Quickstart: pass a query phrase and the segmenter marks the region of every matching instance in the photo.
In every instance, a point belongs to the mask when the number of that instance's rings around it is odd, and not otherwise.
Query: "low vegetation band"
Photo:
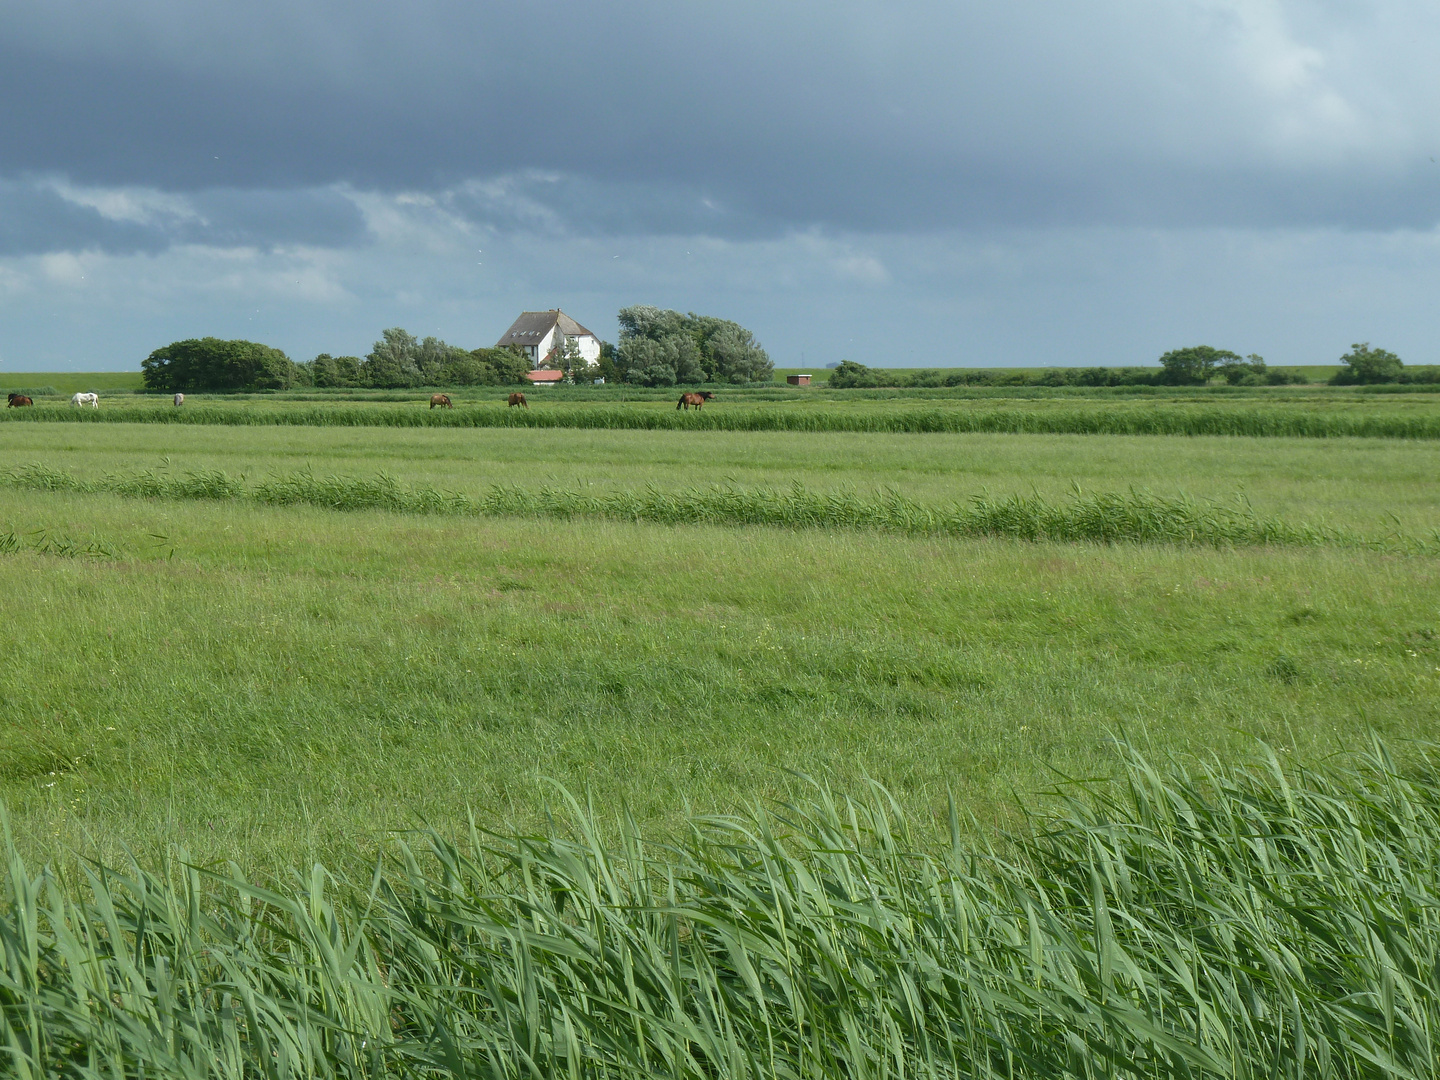
[[[937,506],[920,503],[896,493],[814,492],[798,484],[786,489],[723,486],[667,492],[656,489],[600,491],[496,485],[478,496],[426,487],[410,487],[383,473],[371,478],[319,477],[308,471],[251,482],[218,470],[177,474],[159,469],[86,480],[35,462],[0,475],[0,484],[31,490],[106,493],[147,499],[244,501],[275,506],[305,505],[345,511],[372,510],[457,517],[534,517],[560,519],[602,519],[676,525],[754,525],[793,528],[851,528],[914,536],[999,537],[1030,541],[1162,543],[1207,546],[1342,546],[1425,552],[1440,548],[1440,535],[1425,541],[1396,535],[1370,540],[1343,529],[1260,517],[1242,497],[1229,504],[1137,491],[1086,494],[1078,490],[1058,503],[1036,494],[996,497],[980,493],[964,503]]]
[[[6,422],[137,423],[251,426],[334,426],[484,428],[505,427],[640,430],[759,431],[890,433],[971,433],[1308,437],[1359,437],[1413,439],[1440,439],[1440,415],[1362,414],[1255,406],[1178,406],[1021,409],[919,408],[719,408],[678,412],[672,409],[570,404],[528,410],[487,404],[439,410],[367,406],[197,405],[180,408],[108,403],[98,410],[55,406],[3,410],[0,419]]]
[[[0,886],[0,1051],[7,1076],[135,1078],[572,1078],[722,1080],[772,1077],[1132,1078],[1136,1080],[1429,1080],[1440,1071],[1440,781],[1431,762],[1403,775],[1380,746],[1360,767],[1308,773],[1269,761],[1252,770],[1161,771],[1131,756],[1117,784],[1080,796],[997,851],[969,840],[952,806],[949,843],[921,840],[883,789],[847,800],[816,787],[808,803],[733,818],[695,820],[683,842],[654,847],[626,822],[609,832],[561,791],[568,824],[537,835],[471,835],[460,845],[433,833],[397,843],[369,880],[346,881],[317,866],[275,887],[188,865],[182,851],[162,867],[87,867],[75,882],[26,867],[9,838]]]

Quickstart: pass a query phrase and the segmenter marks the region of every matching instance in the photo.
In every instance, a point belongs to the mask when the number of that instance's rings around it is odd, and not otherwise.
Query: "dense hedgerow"
[[[1033,409],[895,407],[883,409],[762,407],[695,411],[584,404],[529,410],[486,404],[443,410],[334,405],[251,407],[203,404],[176,409],[143,405],[109,404],[97,410],[50,406],[0,411],[0,422],[142,423],[251,426],[430,427],[479,428],[512,427],[635,430],[767,431],[887,433],[973,433],[1307,437],[1440,438],[1440,415],[1359,415],[1338,411],[1312,411],[1251,405],[1172,405],[1119,409],[1104,404]]]
[[[969,386],[1121,387],[1203,385],[1218,374],[1230,385],[1261,386],[1282,386],[1309,382],[1301,373],[1266,367],[1262,358],[1254,355],[1244,359],[1228,351],[1201,346],[1171,351],[1160,358],[1161,368],[1123,367],[1053,368],[1042,371],[968,368],[905,370],[873,368],[846,359],[832,370],[826,385],[835,389],[892,387],[899,388],[928,388]]]
[[[787,489],[726,486],[698,489],[595,492],[547,487],[534,490],[499,484],[478,496],[426,487],[411,488],[382,473],[372,478],[320,477],[308,472],[271,477],[252,484],[219,470],[176,474],[156,469],[85,480],[35,462],[0,476],[0,481],[13,487],[182,500],[245,500],[268,505],[307,505],[347,511],[374,510],[439,516],[503,516],[604,519],[674,525],[756,525],[790,528],[854,528],[908,535],[966,537],[1002,537],[1030,541],[1117,543],[1124,542],[1214,546],[1342,546],[1425,551],[1437,543],[1394,536],[1374,540],[1325,526],[1261,518],[1243,498],[1229,504],[1138,491],[1085,494],[1077,489],[1066,502],[1052,502],[1037,494],[996,497],[980,493],[964,503],[928,506],[891,491],[874,497],[851,492],[813,492],[797,484]]]
[[[848,800],[817,787],[809,803],[696,821],[682,842],[652,847],[627,818],[608,840],[598,819],[561,791],[570,823],[537,835],[470,834],[462,845],[429,831],[396,845],[368,880],[344,881],[318,865],[276,887],[187,865],[183,851],[162,867],[88,867],[76,881],[28,869],[10,843],[0,887],[0,1005],[8,1076],[135,1078],[549,1078],[968,1077],[1013,1080],[1116,1077],[1138,1080],[1421,1080],[1440,1072],[1440,786],[1433,762],[1401,775],[1381,748],[1355,771],[1283,769],[1161,771],[1131,755],[1118,784],[1080,794],[997,851],[969,840],[952,805],[948,844],[925,840],[881,787]]]

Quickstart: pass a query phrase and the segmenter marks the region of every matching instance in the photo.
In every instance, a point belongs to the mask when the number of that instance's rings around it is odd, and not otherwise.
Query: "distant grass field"
[[[33,389],[47,388],[58,395],[68,396],[77,392],[104,392],[141,390],[143,384],[140,371],[130,372],[74,373],[66,372],[21,373],[0,371],[0,388],[7,392],[28,392]]]
[[[348,867],[364,861],[388,831],[423,819],[454,831],[470,806],[484,822],[536,823],[551,776],[661,831],[676,829],[687,809],[722,811],[794,790],[793,772],[827,776],[843,786],[873,776],[921,814],[939,813],[950,790],[983,822],[1007,820],[1010,796],[1112,768],[1114,737],[1134,738],[1158,755],[1248,754],[1259,736],[1308,761],[1361,743],[1371,728],[1404,742],[1440,736],[1440,559],[1335,549],[1231,549],[908,538],[860,531],[491,518],[477,520],[6,489],[0,531],[28,540],[3,556],[0,789],[25,852],[160,850],[168,843],[266,872],[317,857]],[[1434,444],[1385,441],[514,430],[266,428],[13,424],[0,426],[0,465],[38,462],[82,477],[167,464],[169,470],[374,475],[476,493],[497,481],[606,491],[728,483],[897,492],[934,503],[977,492],[1151,489],[1225,499],[1243,488],[1261,513],[1358,529],[1418,533],[1437,527]]]
[[[677,410],[674,396],[615,391],[611,397],[587,397],[585,391],[534,391],[530,409],[505,407],[503,391],[488,387],[455,394],[455,409],[430,409],[426,394],[373,393],[343,397],[293,392],[282,395],[190,396],[178,409],[165,398],[134,395],[103,400],[99,409],[77,408],[58,400],[39,400],[34,407],[0,411],[4,424],[81,424],[152,423],[170,426],[537,427],[612,430],[855,432],[928,434],[961,432],[1114,435],[1215,435],[1440,439],[1440,393],[1377,394],[1335,389],[1231,392],[1218,388],[1139,394],[1038,393],[1038,387],[1014,394],[932,391],[752,390],[719,397],[702,410]]]

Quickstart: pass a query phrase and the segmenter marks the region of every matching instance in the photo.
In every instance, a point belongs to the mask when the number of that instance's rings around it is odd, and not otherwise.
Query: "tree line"
[[[309,361],[295,363],[281,350],[255,342],[208,337],[175,342],[153,352],[140,365],[146,388],[167,392],[281,390],[301,387],[402,389],[429,386],[524,385],[533,360],[519,347],[464,349],[431,336],[421,339],[400,328],[389,328],[365,357],[320,355]],[[636,304],[619,311],[620,344],[602,343],[598,363],[587,362],[570,338],[563,339],[538,365],[563,372],[566,382],[583,385],[597,379],[648,386],[766,383],[773,379],[774,364],[749,330],[729,320]],[[1306,383],[1305,376],[1268,367],[1262,357],[1201,345],[1172,350],[1160,357],[1160,368],[1125,367],[1058,368],[1035,372],[961,368],[900,371],[844,360],[833,370],[828,385],[836,389],[873,387],[1206,385],[1218,377],[1236,387]],[[1357,342],[1340,360],[1342,367],[1330,380],[1331,384],[1440,383],[1440,367],[1407,368],[1393,352]]]
[[[385,330],[366,357],[318,355],[311,361],[294,362],[282,350],[256,342],[208,337],[174,342],[151,353],[140,365],[146,389],[169,392],[281,390],[305,387],[398,389],[426,386],[521,385],[534,365],[524,350],[513,346],[467,350],[432,336],[421,339],[399,327]],[[620,345],[602,342],[598,364],[585,360],[572,339],[562,338],[537,366],[562,371],[567,382],[585,385],[596,379],[652,386],[769,382],[773,376],[773,364],[752,333],[733,321],[639,305],[620,310]]]
[[[147,389],[169,392],[279,390],[307,387],[396,389],[422,386],[519,385],[531,367],[530,359],[518,348],[464,350],[434,337],[420,339],[400,328],[386,329],[366,357],[318,355],[312,361],[294,362],[281,350],[255,342],[208,337],[175,342],[153,352],[142,363],[142,379]]]
[[[869,367],[846,359],[833,369],[827,385],[836,389],[853,388],[992,386],[1070,386],[1085,387],[1206,385],[1219,377],[1232,386],[1270,386],[1308,383],[1302,374],[1268,367],[1262,357],[1253,353],[1243,357],[1233,352],[1204,345],[1173,350],[1160,357],[1160,368],[1128,367],[1053,368],[1043,371],[964,369],[905,371]],[[1328,381],[1333,385],[1404,383],[1440,383],[1440,368],[1433,366],[1407,368],[1396,354],[1358,342],[1340,359],[1341,369]]]

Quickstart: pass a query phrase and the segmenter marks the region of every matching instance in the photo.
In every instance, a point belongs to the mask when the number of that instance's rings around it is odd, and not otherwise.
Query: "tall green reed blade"
[[[565,818],[536,835],[471,834],[465,847],[428,832],[421,851],[401,842],[366,884],[336,880],[319,866],[281,886],[257,887],[235,872],[198,874],[179,855],[159,871],[92,869],[74,884],[28,872],[7,839],[0,1006],[8,1071],[18,1076],[171,1077],[961,1077],[1288,1078],[1431,1077],[1440,1065],[1434,1036],[1440,1007],[1440,786],[1429,758],[1402,774],[1381,745],[1354,769],[1311,772],[1269,760],[1256,769],[1160,769],[1131,753],[1119,784],[1070,796],[999,850],[967,840],[953,811],[948,843],[920,839],[883,787],[846,799],[816,785],[809,800],[736,818],[697,818],[681,843],[654,848],[627,819],[612,846],[595,811],[562,791]]]

